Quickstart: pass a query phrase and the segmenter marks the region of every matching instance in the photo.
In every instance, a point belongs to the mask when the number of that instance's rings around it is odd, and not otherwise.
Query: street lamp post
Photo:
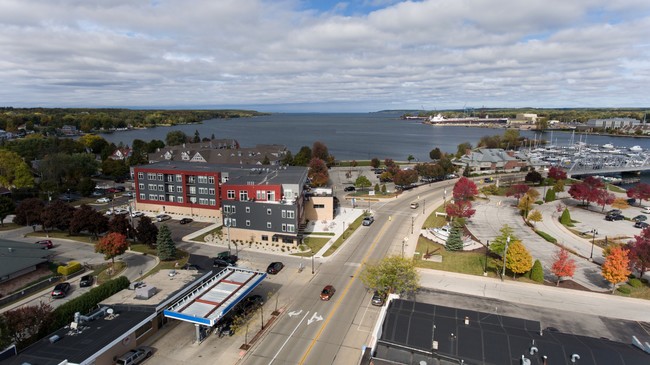
[[[413,234],[414,228],[414,217],[412,217],[411,226],[411,234]]]
[[[589,260],[592,261],[593,261],[593,254],[595,242],[595,237],[598,233],[599,232],[595,229],[592,229],[593,236],[592,239],[592,244],[590,256]]]
[[[506,261],[507,251],[510,240],[510,236],[508,236],[506,242],[505,249],[504,247],[503,264],[502,275],[501,280],[503,281],[504,276],[505,278]]]
[[[426,201],[427,200],[423,199],[423,214],[425,214]]]
[[[486,247],[485,263],[484,268],[484,276],[487,276],[487,265],[488,261],[489,245],[489,240],[487,240]]]
[[[311,254],[312,271],[312,276],[315,272],[314,267],[314,253],[312,248],[310,248]]]

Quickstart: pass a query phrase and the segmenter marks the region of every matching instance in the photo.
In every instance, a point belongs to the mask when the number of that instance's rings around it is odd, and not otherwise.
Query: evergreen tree
[[[536,259],[531,270],[530,279],[536,282],[543,283],[544,279],[544,275],[542,266],[540,260]]]
[[[554,201],[556,198],[556,193],[554,189],[548,189],[545,197],[545,201],[548,202]]]
[[[453,226],[446,242],[446,250],[451,251],[461,251],[463,247],[462,234],[461,230],[458,226]]]
[[[163,225],[159,230],[157,237],[157,248],[158,256],[160,260],[165,261],[174,260],[176,253],[176,249],[174,241],[172,240],[171,233],[167,225]]]
[[[560,218],[560,223],[566,226],[572,226],[572,222],[569,210],[567,209],[569,208],[565,208]]]

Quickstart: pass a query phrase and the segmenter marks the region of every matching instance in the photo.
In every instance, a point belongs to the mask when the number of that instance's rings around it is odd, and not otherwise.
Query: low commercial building
[[[22,276],[37,270],[40,267],[46,267],[49,260],[50,251],[43,249],[43,245],[0,239],[0,295],[7,295],[8,293],[3,291],[4,284]]]
[[[502,149],[496,149],[480,148],[468,152],[460,158],[455,160],[453,164],[469,169],[470,173],[488,174],[508,172],[516,172],[521,171],[528,167],[528,163],[525,159],[521,158],[513,151],[506,151]]]
[[[641,124],[639,120],[631,118],[609,118],[605,119],[591,119],[586,122],[586,126],[590,128],[606,129],[610,128],[615,129],[635,127]]]

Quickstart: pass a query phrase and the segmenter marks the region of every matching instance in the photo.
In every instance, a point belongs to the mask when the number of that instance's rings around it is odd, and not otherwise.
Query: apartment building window
[[[140,200],[146,200],[146,194],[142,193],[140,195]]]
[[[215,195],[215,189],[213,188],[209,188],[208,190],[208,194],[211,195]]]
[[[147,179],[150,180],[155,180],[156,178],[156,174],[152,173],[147,173]]]
[[[227,193],[227,198],[230,199],[235,199],[235,191],[233,190],[228,190]]]
[[[138,172],[138,179],[140,180],[144,179],[144,173],[142,172]]]
[[[250,207],[246,206],[248,207],[245,207],[245,211],[246,213],[250,213],[251,210]]]
[[[176,186],[176,192],[178,193],[182,193],[183,191],[183,190],[182,186]]]
[[[268,241],[268,235],[262,235],[261,238],[262,241]]]
[[[232,227],[236,227],[237,225],[236,219],[232,218],[230,220],[230,226]]]
[[[215,179],[214,176],[208,176],[208,182],[209,184],[213,184],[215,183]]]
[[[158,191],[165,191],[164,186],[165,185],[158,185]]]
[[[241,192],[240,190],[240,195],[239,200],[242,201],[248,201],[248,192],[244,190],[242,190]]]
[[[321,209],[325,207],[325,205],[323,204],[314,204],[314,208],[317,209]]]
[[[272,227],[272,223],[271,222],[267,222],[267,226],[266,224],[267,229],[271,229]]]
[[[168,190],[169,193],[173,193],[174,191],[174,187],[173,185],[169,185],[167,190]]]
[[[287,214],[287,211],[286,210],[282,210],[281,213],[282,218],[286,218]]]
[[[267,215],[271,215],[272,213],[272,211],[269,207],[267,210]]]
[[[203,183],[203,184],[207,183],[207,176],[198,176],[198,183]]]
[[[295,217],[295,211],[290,210],[288,211],[287,212],[287,216],[286,218],[290,219],[294,219]]]
[[[176,180],[176,182],[182,182],[182,175],[178,174],[176,176],[175,174]]]
[[[259,191],[256,191],[256,199],[259,200],[265,200],[266,192],[261,190],[257,190]]]
[[[291,233],[295,232],[295,225],[291,224],[287,224],[287,232],[291,232]]]
[[[175,197],[170,195],[168,198],[169,202],[173,202],[175,201]]]
[[[189,203],[192,204],[196,204],[197,202],[197,198],[193,196],[191,197],[189,197]]]
[[[144,183],[139,183],[138,186],[139,189],[142,190],[146,187],[145,186]]]
[[[203,187],[200,187],[198,188],[199,194],[208,194],[208,189]]]
[[[267,191],[267,199],[265,200],[271,201],[275,201],[275,192],[273,191]]]
[[[223,209],[224,213],[230,213],[230,206],[228,205],[223,205]]]
[[[285,199],[289,200],[292,199],[293,199],[293,194],[292,190],[285,190],[283,196],[284,194]]]
[[[163,175],[162,173],[158,173],[157,176],[158,181],[164,181]]]
[[[251,225],[251,221],[250,220],[246,220],[245,225],[246,223],[246,227],[250,227]]]
[[[174,180],[174,175],[166,175],[167,177],[167,182],[173,182]]]
[[[159,201],[165,201],[165,195],[159,195]]]
[[[153,184],[148,184],[148,189],[154,191],[158,190],[157,189],[157,185]]]
[[[189,184],[190,183],[196,183],[196,177],[194,176],[188,176],[187,180]]]
[[[202,205],[208,205],[208,199],[203,198],[199,198],[199,204]]]
[[[157,200],[157,195],[153,194],[149,194],[149,200],[157,201],[158,199]]]
[[[209,199],[210,205],[212,206],[216,206],[216,200],[214,199]]]
[[[196,187],[194,186],[190,186],[189,189],[189,193],[192,194],[196,194]]]
[[[183,203],[183,197],[178,197],[177,200],[178,203]]]
[[[282,232],[286,232],[287,228],[287,225],[286,224],[282,224],[281,229]]]

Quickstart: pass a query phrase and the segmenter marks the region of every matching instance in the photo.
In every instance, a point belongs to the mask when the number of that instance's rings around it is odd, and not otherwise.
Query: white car
[[[646,214],[650,214],[650,207],[644,207],[641,212],[641,213]]]
[[[111,201],[111,199],[107,197],[103,197],[98,199],[95,201],[98,203],[107,203]]]
[[[140,217],[144,215],[145,214],[139,211],[135,211],[131,213],[131,216],[135,218],[138,217]]]
[[[119,215],[128,214],[128,210],[120,208],[118,208],[114,210],[114,214]]]

